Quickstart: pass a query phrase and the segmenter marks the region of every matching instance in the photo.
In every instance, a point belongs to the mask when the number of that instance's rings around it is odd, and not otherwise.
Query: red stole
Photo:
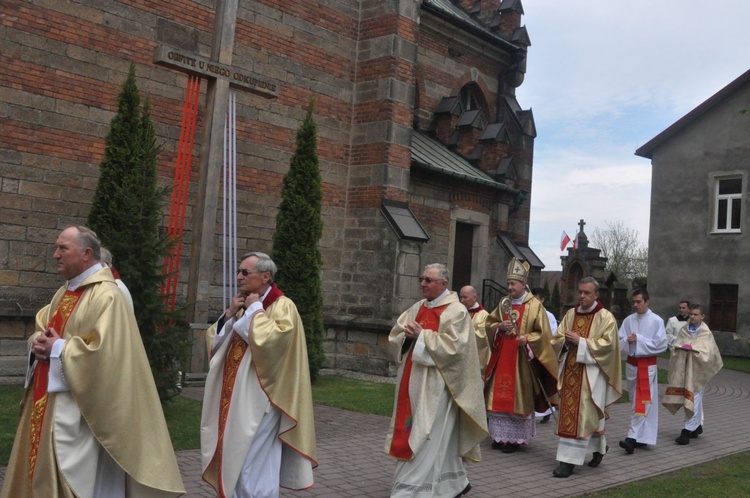
[[[33,475],[38,454],[41,434],[48,398],[48,391],[47,393],[50,366],[49,362],[37,362],[32,381],[33,393],[33,406],[31,418],[29,477],[31,479]],[[62,339],[64,335],[64,330],[73,311],[84,291],[84,287],[74,291],[67,290],[56,307],[47,328],[53,328]]]
[[[220,399],[218,427],[218,437],[215,457],[217,461],[219,492],[220,497],[227,496],[223,488],[222,467],[224,433],[233,391],[234,385],[240,364],[248,348],[248,343],[238,334],[233,331],[227,332],[232,334],[231,341],[225,357],[224,369]],[[279,298],[285,294],[274,283],[262,303],[264,311]]]
[[[415,341],[413,340],[405,361],[397,396],[397,402],[393,436],[389,455],[404,460],[409,460],[414,456],[409,444],[409,437],[412,425],[412,411],[409,393],[409,383],[412,366],[412,355]],[[439,319],[441,314],[448,305],[441,306],[429,309],[422,305],[416,317],[416,321],[424,329],[437,332],[439,328]]]
[[[578,346],[570,344],[566,356],[564,369],[562,375],[562,387],[559,392],[560,398],[560,413],[557,431],[557,436],[578,439],[578,432],[581,394],[583,387],[583,378],[585,371],[585,365],[577,363],[576,359]],[[592,311],[587,313],[579,313],[576,309],[573,324],[572,331],[578,334],[582,340],[588,338],[593,321],[597,312],[604,308],[598,300]]]
[[[637,367],[635,402],[635,414],[638,416],[646,416],[646,405],[652,403],[651,394],[649,372],[648,373],[649,366],[657,364],[657,356],[643,357],[639,357],[627,356],[627,363]]]
[[[504,333],[497,333],[493,342],[493,350],[489,365],[486,370],[485,377],[489,378],[494,374],[494,379],[491,385],[492,391],[492,404],[487,407],[487,411],[503,413],[515,413],[515,388],[517,365],[519,358],[518,335],[510,336]],[[526,304],[512,304],[513,311],[519,313],[514,322],[520,329]],[[517,334],[522,333],[518,329]]]
[[[476,303],[479,305],[477,307],[468,310],[471,319],[472,317],[472,320],[476,313],[482,310],[484,310],[484,308],[480,303]]]

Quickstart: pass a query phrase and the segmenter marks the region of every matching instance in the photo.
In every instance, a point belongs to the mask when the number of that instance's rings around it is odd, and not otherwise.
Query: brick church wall
[[[460,31],[441,33],[435,20],[428,22],[418,2],[270,0],[240,4],[237,21],[233,65],[279,81],[279,97],[271,100],[237,91],[238,203],[238,249],[270,252],[281,183],[293,152],[296,131],[314,96],[324,197],[324,229],[321,243],[328,366],[392,374],[385,338],[396,316],[419,297],[417,278],[424,264],[448,259],[452,181],[411,180],[411,133],[416,92],[419,87],[420,129],[431,130],[434,109],[443,97],[456,95],[462,85],[474,80],[484,91],[489,121],[496,120],[498,76],[510,59],[499,50],[474,49],[471,37]],[[170,2],[50,2],[38,0],[8,0],[0,5],[2,47],[0,88],[0,335],[28,336],[33,316],[62,282],[51,257],[56,235],[66,226],[85,223],[96,184],[106,136],[130,62],[135,62],[141,96],[150,98],[159,142],[163,145],[158,164],[161,186],[172,185],[187,75],[153,64],[154,49],[162,43],[210,57],[214,16],[211,3],[178,0]],[[201,142],[206,84],[203,80],[183,240],[178,300],[186,295]],[[399,239],[379,211],[383,199],[408,202],[431,238],[424,244]],[[217,213],[211,317],[221,314],[221,212]],[[519,221],[509,220],[497,203],[492,205],[491,239],[499,225],[528,237],[528,211],[521,210]],[[488,253],[488,272],[501,266],[494,241]]]

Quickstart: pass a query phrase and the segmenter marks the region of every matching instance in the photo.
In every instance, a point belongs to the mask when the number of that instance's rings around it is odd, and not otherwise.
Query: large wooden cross
[[[207,80],[204,129],[200,153],[200,165],[198,183],[198,195],[194,219],[187,298],[187,320],[200,336],[200,331],[208,328],[209,292],[213,268],[213,260],[223,148],[224,130],[227,114],[230,87],[268,98],[276,98],[279,93],[278,82],[232,66],[238,0],[217,0],[211,57],[207,58],[164,45],[157,47],[154,56],[154,62]],[[205,367],[194,362],[191,370],[198,371]]]

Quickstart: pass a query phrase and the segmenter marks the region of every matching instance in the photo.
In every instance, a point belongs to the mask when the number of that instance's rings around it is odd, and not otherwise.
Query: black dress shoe
[[[553,471],[553,476],[560,478],[566,478],[570,476],[573,472],[575,465],[563,462],[560,462],[559,466]]]
[[[680,436],[675,439],[676,443],[680,445],[688,445],[690,441],[690,436],[692,431],[686,430],[688,429],[683,429],[681,432]]]
[[[625,439],[619,442],[619,446],[625,450],[627,454],[633,454],[635,447],[635,443],[636,443],[635,439],[631,438],[625,438]]]
[[[592,459],[588,464],[589,467],[598,467],[600,464],[603,458],[604,454],[598,452],[594,452],[593,455]],[[610,446],[606,445],[605,451],[605,455],[608,451],[609,447]]]
[[[520,445],[516,444],[507,443],[501,450],[501,452],[509,454],[514,453],[518,450]]]
[[[470,483],[464,488],[464,490],[457,495],[456,496],[455,498],[460,498],[460,497],[465,495],[468,494],[472,487]]]
[[[702,425],[699,425],[695,430],[691,432],[689,437],[692,439],[694,439],[698,437],[699,435],[703,433]]]
[[[504,443],[493,441],[491,445],[491,448],[494,449],[499,449],[501,450],[505,445],[505,443]]]
[[[647,446],[647,444],[646,443],[642,443],[636,442],[635,444],[634,442],[634,447],[637,448],[643,448]]]
[[[551,415],[549,414],[547,415],[545,415],[540,422],[541,424],[545,424],[549,422]]]

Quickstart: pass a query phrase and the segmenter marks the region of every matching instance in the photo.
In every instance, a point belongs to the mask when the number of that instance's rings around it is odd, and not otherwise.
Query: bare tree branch
[[[620,280],[631,280],[637,277],[647,277],[648,247],[638,241],[638,231],[627,227],[622,220],[611,222],[605,220],[606,228],[595,228],[590,238],[592,247],[600,249],[602,256],[608,258],[606,268],[614,273]]]

